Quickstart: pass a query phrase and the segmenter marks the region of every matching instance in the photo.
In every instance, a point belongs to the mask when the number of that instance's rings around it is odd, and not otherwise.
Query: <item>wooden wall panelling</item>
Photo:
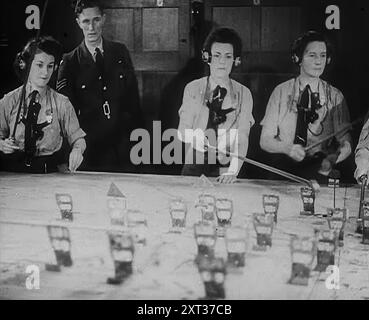
[[[244,54],[244,67],[246,72],[273,73],[273,72],[280,73],[291,73],[296,70],[291,60],[289,49],[284,52],[269,52],[255,51]]]
[[[179,51],[178,36],[178,24],[179,20],[178,16],[179,12],[178,8],[143,8],[143,29],[143,51]]]
[[[177,71],[181,65],[178,53],[174,52],[144,52],[142,53],[132,53],[132,58],[137,71],[150,71],[154,72],[158,71]]]
[[[152,125],[152,120],[158,120],[161,111],[162,91],[172,81],[174,77],[185,65],[189,58],[190,0],[163,0],[163,6],[159,7],[156,0],[139,0],[135,1],[125,0],[106,0],[107,14],[107,32],[112,40],[124,42],[130,51],[137,77],[142,107],[145,117],[146,127],[150,129]]]
[[[177,71],[182,68],[189,57],[189,5],[189,1],[164,0],[162,7],[157,6],[157,0],[151,0],[133,1],[125,0],[111,0],[106,2],[108,17],[107,34],[111,34],[109,38],[126,43],[130,51],[136,71]],[[128,21],[122,14],[122,12],[129,12]]]
[[[135,40],[134,35],[134,23],[133,25],[134,9],[118,8],[109,9],[105,9],[106,18],[107,17],[104,30],[104,35],[107,39],[116,41],[124,43],[130,51],[134,50],[134,44]]]
[[[190,6],[190,1],[181,1],[179,9],[178,33],[179,39],[179,50],[180,68],[182,68],[190,57],[190,27],[191,29],[190,20],[191,9]]]
[[[254,6],[252,7],[251,8],[251,27],[250,25],[251,31],[251,51],[255,51],[260,49],[261,41],[260,37],[261,21],[261,16],[259,7]]]
[[[159,120],[160,106],[163,98],[162,93],[164,89],[173,78],[176,74],[176,72],[142,72],[143,90],[143,102],[144,111],[147,116],[149,127],[153,120]]]
[[[304,4],[299,0],[261,1],[261,5],[255,5],[254,1],[228,0],[210,0],[205,2],[205,18],[217,25],[226,25],[235,29],[240,35],[243,41],[243,51],[241,68],[236,69],[235,72],[276,72],[285,72],[289,73],[293,71],[293,66],[290,62],[289,55],[291,44],[301,33],[303,22],[300,8]]]
[[[251,16],[252,16],[250,7],[213,7],[213,13],[212,11],[213,21],[218,25],[230,27],[237,31],[240,36],[242,40],[243,46],[244,51],[251,51]]]
[[[300,7],[261,7],[261,13],[262,17],[261,20],[262,24],[261,35],[261,50],[266,51],[272,51],[276,52],[281,51],[289,51],[292,41],[298,37],[301,33],[300,18]]]
[[[133,21],[134,27],[134,51],[137,52],[141,52],[142,50],[142,12],[141,8],[134,8],[134,13],[133,18],[134,16],[134,23]]]

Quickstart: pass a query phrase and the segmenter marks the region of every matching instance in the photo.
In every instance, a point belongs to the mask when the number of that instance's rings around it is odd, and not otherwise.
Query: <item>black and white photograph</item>
[[[133,302],[132,313],[138,320],[157,316],[171,320],[185,315],[234,317],[233,303],[248,300],[369,300],[369,80],[369,1],[359,0],[4,0],[0,14],[0,300],[119,300]]]

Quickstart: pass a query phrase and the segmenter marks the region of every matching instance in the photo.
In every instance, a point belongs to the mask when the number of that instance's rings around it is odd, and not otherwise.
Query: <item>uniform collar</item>
[[[42,91],[36,90],[39,92],[36,96],[36,102],[40,103],[40,104],[45,107],[42,108],[46,108],[44,112],[45,121],[49,123],[51,123],[53,118],[53,107],[51,99],[51,89],[49,86],[45,86],[47,87]],[[37,89],[32,87],[31,83],[30,82],[26,84],[25,98],[23,104],[23,108],[21,116],[21,118],[25,118],[28,111],[28,104],[30,101],[32,92]]]
[[[96,48],[99,48],[102,54],[104,53],[103,46],[103,41],[101,37],[100,43],[96,46],[90,46],[85,40],[84,42],[87,49],[89,53],[93,56],[94,56]]]
[[[28,82],[26,86],[26,95],[25,95],[27,99],[28,99],[33,91],[36,90],[38,91],[38,93],[36,97],[37,100],[41,100],[45,98],[47,94],[48,88],[48,86],[42,90],[36,89],[34,88],[30,82]]]

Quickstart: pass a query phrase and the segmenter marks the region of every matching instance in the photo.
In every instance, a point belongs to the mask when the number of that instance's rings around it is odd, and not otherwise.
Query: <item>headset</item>
[[[30,57],[25,57],[25,55],[23,51],[21,52],[19,52],[16,56],[15,62],[15,66],[19,68],[22,71],[26,70],[28,63],[30,63]],[[58,68],[58,67],[57,63],[55,63],[54,68],[54,73]]]
[[[32,58],[31,52],[36,52],[38,48],[40,43],[40,39],[31,39],[25,46],[16,56],[15,63],[15,67],[18,67],[21,71],[26,70],[26,67],[27,69],[29,63],[31,63],[30,59]]]
[[[211,62],[211,57],[212,57],[210,53],[209,55],[209,52],[204,49],[202,51],[202,58],[203,62],[210,64]],[[236,57],[234,60],[234,66],[237,67],[241,65],[241,59],[240,57]]]
[[[26,59],[24,57],[23,52],[19,52],[16,56],[15,64],[19,69],[23,71],[24,70],[26,69],[27,65]]]
[[[297,65],[301,64],[304,51],[309,43],[316,41],[323,42],[326,44],[327,50],[327,56],[326,65],[329,65],[331,62],[331,46],[327,39],[320,33],[319,33],[315,31],[308,31],[300,37],[294,41],[294,42],[291,49],[291,58],[293,63]]]
[[[33,62],[29,60],[33,59],[31,53],[33,49],[36,53],[38,48],[39,50],[40,45],[42,46],[42,42],[45,41],[55,41],[56,44],[58,42],[51,37],[45,36],[37,40],[35,39],[30,40],[24,48],[16,55],[13,66],[17,75],[22,79],[27,69],[29,64]],[[55,72],[58,68],[58,63],[60,58],[55,54],[55,56],[53,53],[55,60],[54,68],[53,72]],[[40,50],[43,51],[41,48]],[[55,47],[54,50],[56,50]]]

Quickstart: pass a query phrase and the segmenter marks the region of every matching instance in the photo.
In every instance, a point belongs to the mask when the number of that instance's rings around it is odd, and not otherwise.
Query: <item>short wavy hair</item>
[[[294,63],[298,65],[302,61],[303,55],[309,43],[317,41],[319,42],[323,42],[326,44],[327,52],[327,59],[331,57],[333,53],[333,49],[331,44],[328,40],[323,34],[316,31],[308,31],[294,41],[291,48],[291,56],[293,60]],[[294,58],[297,57],[297,59]]]
[[[241,57],[242,53],[242,41],[240,37],[237,32],[233,29],[226,27],[222,27],[215,29],[209,34],[204,43],[203,50],[207,52],[211,55],[211,48],[213,44],[213,43],[217,42],[222,43],[228,43],[232,45],[233,47],[234,53],[234,57]]]
[[[74,12],[76,17],[78,18],[78,17],[82,12],[84,9],[89,8],[93,8],[97,7],[102,15],[103,15],[104,11],[104,9],[101,3],[101,1],[95,0],[78,0],[75,5],[74,8]]]
[[[27,69],[30,63],[32,63],[33,55],[39,53],[43,52],[54,57],[55,61],[55,66],[59,65],[63,52],[61,44],[51,36],[42,36],[37,39],[35,38],[30,39],[25,46],[22,51],[17,54],[13,64],[15,72],[21,81],[24,81],[27,74]]]

